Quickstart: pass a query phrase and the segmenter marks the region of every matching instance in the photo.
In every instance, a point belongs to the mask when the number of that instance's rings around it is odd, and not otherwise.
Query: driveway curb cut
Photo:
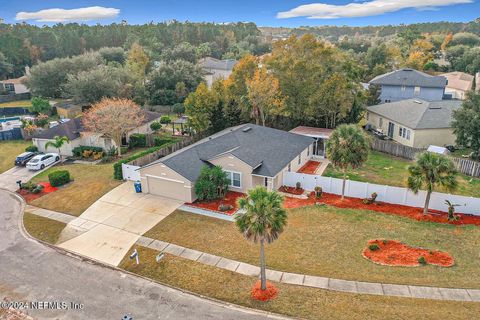
[[[293,318],[283,315],[256,309],[230,303],[193,292],[176,287],[126,270],[110,265],[106,264],[94,259],[70,251],[56,246],[42,240],[35,238],[28,233],[23,223],[23,219],[26,203],[25,199],[18,194],[9,190],[0,187],[0,190],[7,192],[16,198],[21,203],[21,214],[18,223],[20,232],[27,240],[36,242],[50,248],[63,255],[95,265],[102,267],[145,280],[149,282],[164,286],[176,291],[196,297],[207,301],[217,306],[229,309],[236,310],[251,314],[256,314],[273,319],[293,319]]]

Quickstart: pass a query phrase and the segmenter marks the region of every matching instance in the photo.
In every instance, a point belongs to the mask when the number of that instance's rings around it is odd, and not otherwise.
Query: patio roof
[[[333,129],[322,128],[303,126],[299,126],[289,131],[292,133],[311,137],[318,138],[328,139],[332,133]]]

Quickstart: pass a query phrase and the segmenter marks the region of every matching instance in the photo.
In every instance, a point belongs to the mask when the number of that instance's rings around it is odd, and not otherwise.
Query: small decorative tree
[[[238,207],[245,212],[239,213],[235,216],[235,220],[240,231],[246,239],[255,243],[260,243],[260,248],[261,290],[264,291],[267,289],[265,256],[264,247],[265,243],[271,243],[276,240],[283,231],[287,221],[287,213],[283,207],[283,199],[281,195],[275,191],[269,192],[264,186],[258,186],[253,189],[249,190],[247,197],[238,199]]]
[[[40,97],[33,97],[31,100],[31,106],[29,109],[30,112],[38,114],[43,113],[48,113],[50,112],[52,107],[51,106],[48,100],[44,99]]]
[[[49,116],[45,114],[41,113],[40,112],[36,118],[35,117],[35,122],[37,126],[42,128],[46,126],[48,123]]]
[[[450,221],[454,221],[458,220],[458,216],[455,216],[455,207],[459,206],[461,205],[456,204],[452,204],[449,200],[445,200],[445,204],[447,204],[448,208],[448,220]]]
[[[443,186],[449,191],[453,190],[457,187],[456,172],[453,162],[443,155],[430,152],[423,152],[418,157],[415,164],[409,167],[408,188],[412,190],[416,195],[423,185],[427,191],[423,213],[428,214],[429,203],[431,195],[437,185]]]
[[[226,174],[221,167],[217,166],[210,167],[205,166],[201,169],[200,175],[195,184],[195,192],[199,200],[212,200],[219,199],[223,198],[225,194],[228,189],[229,181]]]
[[[344,199],[345,187],[348,168],[354,169],[359,167],[367,160],[369,151],[369,139],[363,132],[361,128],[355,125],[349,125],[343,124],[336,128],[332,133],[326,144],[327,157],[335,167],[339,167],[343,172],[342,196],[342,200]]]
[[[117,147],[117,151],[119,156],[121,155],[121,147],[122,137],[132,130],[141,125],[144,119],[144,114],[138,105],[136,105],[133,101],[126,99],[117,99],[105,98],[93,105],[85,114],[82,121],[85,129],[93,132],[102,134],[107,137],[112,138]]]
[[[59,154],[60,155],[61,155],[61,151],[60,150],[63,145],[70,142],[69,138],[65,136],[54,136],[54,141],[48,141],[45,145],[46,150],[49,146],[51,146],[57,149]]]
[[[157,121],[155,121],[150,124],[150,128],[153,132],[157,133],[162,127],[161,123]]]
[[[171,118],[169,116],[165,115],[160,118],[160,122],[161,124],[165,124],[166,125],[171,123]]]

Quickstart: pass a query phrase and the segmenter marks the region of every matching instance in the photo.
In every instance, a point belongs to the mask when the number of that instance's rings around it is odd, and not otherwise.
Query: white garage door
[[[191,189],[186,187],[184,182],[170,180],[147,176],[148,187],[149,189],[149,193],[169,198],[186,202],[191,202]]]

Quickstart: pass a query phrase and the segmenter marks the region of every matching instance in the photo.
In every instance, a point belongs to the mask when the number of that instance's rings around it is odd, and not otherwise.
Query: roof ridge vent
[[[253,128],[249,127],[247,127],[242,130],[243,132],[247,132],[251,130]]]

